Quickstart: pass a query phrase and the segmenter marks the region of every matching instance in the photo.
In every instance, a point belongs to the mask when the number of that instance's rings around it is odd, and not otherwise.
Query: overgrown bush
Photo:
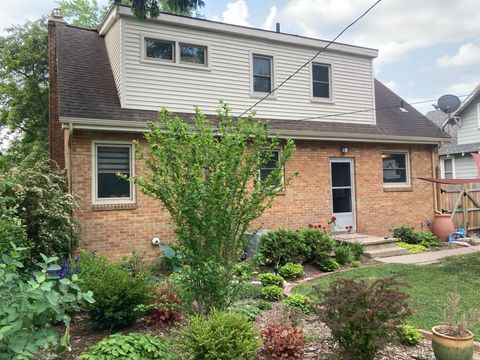
[[[282,277],[286,279],[294,279],[298,278],[302,276],[304,272],[304,267],[300,264],[295,264],[293,263],[289,262],[279,268],[279,272]]]
[[[320,260],[330,256],[332,254],[336,244],[334,239],[324,231],[320,229],[316,228],[303,228],[299,233],[300,236],[305,247],[305,257],[307,261],[313,262],[317,262]]]
[[[364,254],[365,250],[364,246],[361,242],[357,241],[352,242],[354,243],[349,244],[349,247],[351,255],[354,261],[359,261]]]
[[[410,325],[404,325],[402,326],[401,326],[398,333],[399,337],[401,343],[408,346],[415,346],[421,343],[423,336],[416,328]]]
[[[19,261],[21,252],[26,250],[13,245],[10,254],[4,253],[0,259],[0,297],[2,305],[0,307],[0,359],[33,359],[42,349],[46,349],[52,346],[57,347],[57,352],[64,350],[68,345],[69,327],[72,314],[80,310],[80,306],[86,302],[94,302],[91,292],[82,292],[77,284],[78,276],[74,275],[70,278],[66,277],[59,280],[57,276],[49,273],[60,270],[60,266],[56,265],[57,257],[50,257],[40,254],[43,262],[38,263],[39,270],[25,278],[18,272],[23,268],[23,264]],[[65,333],[59,345],[57,331],[55,327],[59,323],[63,323],[66,327]]]
[[[442,242],[430,231],[423,232],[421,231],[416,231],[415,234],[417,238],[418,243],[423,246],[428,248],[432,246],[440,246]]]
[[[280,359],[284,360],[289,359],[300,359],[303,353],[305,344],[305,335],[302,329],[291,324],[279,323],[271,323],[264,327],[261,332],[263,340],[263,346],[261,350],[266,359]]]
[[[338,263],[338,264],[343,265],[350,263],[352,260],[352,255],[350,250],[350,246],[348,245],[340,244],[342,245],[337,246],[335,250],[335,258]]]
[[[402,242],[409,244],[416,245],[421,245],[427,248],[434,246],[441,246],[441,241],[430,231],[424,231],[415,230],[412,226],[408,225],[400,225],[393,230],[393,237],[398,238]]]
[[[284,280],[281,276],[274,273],[263,273],[258,275],[258,279],[261,283],[264,286],[275,285],[279,287],[283,287]]]
[[[239,314],[221,311],[214,311],[207,317],[199,315],[194,316],[186,329],[182,332],[179,345],[184,359],[191,360],[205,359],[214,360],[249,360],[254,359],[257,350],[261,343],[257,332],[254,328],[252,323],[244,316]]]
[[[119,334],[112,335],[93,346],[85,353],[77,358],[79,360],[96,360],[100,359],[105,360],[135,359],[156,360],[175,360],[177,357],[170,347],[169,343],[162,339],[148,334],[132,333],[127,335]]]
[[[286,229],[280,228],[280,229],[266,233],[260,237],[259,251],[268,262],[278,265],[287,263],[288,262],[300,262],[304,258],[306,251],[305,246],[298,232],[296,232]]]
[[[290,307],[296,308],[303,312],[303,313],[307,315],[311,313],[311,307],[312,303],[310,298],[307,296],[299,294],[293,294],[289,296],[284,300],[284,304]]]
[[[379,349],[396,337],[398,327],[402,325],[406,317],[411,313],[407,303],[407,295],[399,290],[402,285],[393,278],[384,278],[371,283],[361,280],[342,279],[332,282],[326,291],[318,291],[318,295],[324,299],[316,309],[322,321],[330,328],[333,338],[350,358],[361,360],[371,360]]]
[[[329,257],[325,257],[327,258],[320,259],[314,263],[323,271],[326,272],[332,272],[341,268],[340,264],[331,258]]]
[[[70,249],[76,245],[78,240],[76,223],[73,219],[72,214],[76,206],[73,196],[67,192],[67,180],[64,172],[52,171],[48,162],[41,162],[30,168],[12,168],[0,176],[0,198],[7,199],[7,203],[2,206],[16,210],[14,215],[25,231],[30,248],[25,253],[25,261],[30,268],[37,261],[41,261],[40,253],[48,254],[63,259],[67,259],[70,253]]]
[[[0,254],[9,253],[12,249],[12,243],[19,247],[28,247],[29,245],[25,229],[20,219],[16,215],[16,209],[7,207],[2,200],[7,200],[0,197]],[[20,255],[25,256],[25,252]]]
[[[272,301],[282,300],[285,296],[284,292],[282,288],[275,285],[268,285],[262,288],[262,293],[265,299]]]
[[[95,256],[86,252],[82,252],[80,256],[80,261],[81,289],[92,291],[97,301],[87,307],[88,315],[96,328],[116,329],[132,325],[139,316],[138,312],[134,310],[138,307],[136,306],[149,304],[153,293],[153,288],[145,274],[141,272],[135,276],[131,275],[120,263],[111,263],[106,258],[99,256]]]

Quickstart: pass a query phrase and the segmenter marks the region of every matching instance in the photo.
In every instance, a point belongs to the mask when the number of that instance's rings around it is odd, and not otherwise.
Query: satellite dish
[[[447,94],[440,97],[437,102],[438,107],[442,112],[446,114],[450,114],[454,112],[459,108],[460,104],[460,99],[456,96],[451,94]]]

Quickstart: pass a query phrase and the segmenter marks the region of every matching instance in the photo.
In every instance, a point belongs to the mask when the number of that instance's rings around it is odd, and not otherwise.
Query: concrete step
[[[387,257],[404,255],[408,254],[408,253],[407,249],[395,247],[390,247],[392,248],[382,248],[369,250],[369,249],[366,250],[365,255],[371,258],[382,258]]]
[[[339,238],[336,240],[347,243],[351,243],[357,241],[363,244],[366,251],[371,250],[378,249],[382,249],[395,248],[395,244],[399,240],[395,238],[387,238],[387,239],[380,237],[373,236],[371,237],[363,237],[359,236],[354,238]]]

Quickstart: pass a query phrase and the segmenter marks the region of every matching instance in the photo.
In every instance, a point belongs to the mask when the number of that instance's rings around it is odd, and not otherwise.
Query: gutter
[[[297,140],[336,141],[374,143],[384,142],[385,143],[412,144],[423,144],[442,145],[446,142],[450,142],[450,139],[446,138],[390,135],[329,132],[291,130],[271,129],[272,136],[277,135],[282,138],[289,138]],[[145,133],[147,128],[147,122],[141,121],[109,120],[65,117],[60,117],[63,128],[68,128],[70,123],[73,129],[83,130],[102,131],[124,132],[131,133]]]

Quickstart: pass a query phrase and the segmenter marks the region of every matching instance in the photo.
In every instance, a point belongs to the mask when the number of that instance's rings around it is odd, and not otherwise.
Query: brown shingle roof
[[[157,112],[151,111],[121,108],[120,102],[113,75],[108,58],[104,40],[96,31],[84,29],[64,24],[57,23],[57,50],[60,117],[66,117],[90,119],[137,121],[143,122],[155,119]],[[444,138],[448,136],[410,105],[406,104],[407,112],[402,112],[399,107],[402,99],[377,80],[375,80],[376,119],[377,125],[349,124],[329,121],[270,120],[272,129],[279,132],[288,131],[318,132],[323,134],[336,133],[374,135]]]

